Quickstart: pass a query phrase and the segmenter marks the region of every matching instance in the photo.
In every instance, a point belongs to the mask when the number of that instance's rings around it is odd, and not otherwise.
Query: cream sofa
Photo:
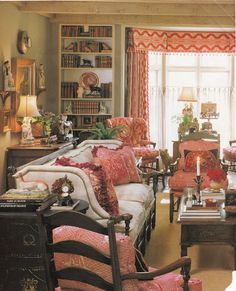
[[[102,224],[106,222],[110,215],[98,204],[92,186],[88,177],[83,170],[73,167],[55,166],[53,165],[56,159],[55,153],[53,153],[54,159],[51,159],[49,154],[46,163],[35,165],[36,163],[28,164],[13,175],[16,183],[17,188],[23,176],[24,181],[42,181],[48,184],[50,189],[55,180],[64,177],[66,175],[73,183],[75,190],[71,195],[72,199],[74,198],[86,200],[89,204],[89,208],[86,214],[97,220]],[[129,234],[132,238],[134,245],[140,249],[144,254],[146,241],[150,239],[151,234],[151,230],[155,225],[155,195],[152,187],[144,183],[131,183],[127,184],[114,186],[118,201],[120,214],[130,213],[133,217],[130,223],[129,230]],[[70,157],[74,159],[78,162],[89,162],[93,159],[91,151],[94,146],[102,145],[111,148],[116,148],[122,144],[119,140],[86,140],[80,144],[74,149],[69,150],[62,155],[65,157]],[[125,224],[120,223],[117,230],[120,232],[124,232],[125,228]]]

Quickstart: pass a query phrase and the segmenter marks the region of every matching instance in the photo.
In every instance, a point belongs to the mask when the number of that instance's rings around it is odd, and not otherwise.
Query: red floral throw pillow
[[[210,169],[219,167],[219,163],[217,159],[217,154],[218,150],[200,151],[190,151],[186,150],[184,151],[185,161],[185,166],[184,170],[188,172],[192,172],[196,171],[197,156],[198,157],[200,158],[200,167],[201,171],[205,172]]]
[[[137,170],[135,156],[133,150],[130,146],[121,146],[115,149],[111,149],[103,146],[99,146],[97,147],[95,146],[92,151],[93,156],[96,157],[106,159],[110,159],[110,157],[116,155],[120,155],[124,158],[125,162],[125,165],[128,171],[130,180],[129,181],[129,182],[140,183],[141,179],[139,175]]]
[[[88,163],[78,163],[69,158],[62,157],[55,160],[55,165],[68,166],[76,167],[82,169],[88,176],[92,185],[97,200],[101,207],[111,215],[119,215],[119,207],[118,202],[114,188],[111,181],[103,170],[101,166]]]
[[[111,179],[111,180],[114,185],[127,184],[130,182],[130,178],[128,170],[124,159],[122,155],[114,155],[107,159],[103,158],[95,158],[94,161],[97,164],[102,165],[103,169],[107,175],[107,177]]]

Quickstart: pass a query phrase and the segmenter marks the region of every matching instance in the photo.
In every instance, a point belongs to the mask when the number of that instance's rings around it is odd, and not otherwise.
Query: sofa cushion
[[[55,165],[68,166],[76,167],[81,169],[87,174],[89,178],[95,194],[97,200],[101,207],[105,210],[111,215],[118,215],[119,213],[119,207],[118,202],[115,191],[110,179],[109,178],[103,170],[101,166],[96,165],[88,163],[77,163],[70,159],[71,158],[69,158],[63,157],[59,158],[55,161]]]
[[[130,178],[128,170],[125,163],[124,157],[120,155],[113,155],[107,159],[103,158],[95,158],[94,160],[95,164],[98,164],[102,166],[107,175],[111,180],[114,185],[116,185],[125,184],[130,182]]]
[[[141,179],[138,173],[138,171],[136,165],[136,161],[135,156],[133,150],[130,146],[121,146],[115,149],[110,149],[106,147],[102,146],[98,146],[100,147],[94,147],[92,151],[93,156],[105,159],[109,159],[112,156],[117,155],[121,155],[125,160],[125,165],[128,171],[130,180],[129,181],[129,182],[133,182],[138,183],[136,182],[141,182]]]
[[[218,151],[216,148],[215,150],[199,151],[192,151],[184,150],[185,162],[185,166],[184,170],[187,171],[196,172],[196,167],[197,157],[201,158],[200,159],[200,164],[201,172],[203,171],[205,172],[210,169],[219,167],[219,163],[217,157]]]
[[[53,233],[53,243],[66,240],[76,240],[90,245],[96,248],[106,254],[109,254],[109,241],[106,235],[99,234],[94,232],[75,227],[69,226],[63,226],[55,229]],[[76,266],[89,269],[93,271],[106,280],[112,283],[112,277],[111,268],[104,264],[90,259],[82,256],[69,254],[63,254],[55,253],[55,259],[56,269],[62,269],[63,267]],[[130,237],[120,234],[116,234],[117,247],[120,266],[121,272],[123,274],[137,271],[136,270],[135,263],[135,250],[132,245]],[[88,284],[76,281],[63,280],[59,280],[60,287],[65,288],[70,288],[74,290],[96,291],[101,289],[92,286]],[[137,280],[125,280],[123,283],[123,290],[137,290]]]
[[[138,202],[142,204],[146,209],[150,204],[154,198],[152,187],[145,184],[135,183],[131,183],[127,184],[114,186],[116,194],[117,197],[119,201],[121,200],[133,202]]]

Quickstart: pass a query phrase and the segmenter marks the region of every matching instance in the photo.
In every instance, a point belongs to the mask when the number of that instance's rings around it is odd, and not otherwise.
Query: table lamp
[[[191,102],[196,102],[198,101],[194,93],[193,87],[183,87],[180,95],[178,99],[178,101]]]
[[[21,144],[33,144],[34,142],[34,138],[32,134],[31,122],[32,118],[33,117],[40,116],[40,114],[37,108],[37,96],[32,96],[28,95],[26,96],[20,96],[20,102],[19,107],[17,113],[16,112],[17,117],[23,117],[22,128],[22,135]]]

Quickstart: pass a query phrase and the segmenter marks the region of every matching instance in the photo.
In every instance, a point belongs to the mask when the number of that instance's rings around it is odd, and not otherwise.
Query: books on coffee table
[[[225,191],[222,189],[219,190],[221,191],[214,191],[209,188],[206,188],[201,191],[201,197],[202,201],[206,200],[207,199],[214,199],[220,201],[224,201],[225,199]]]
[[[56,200],[56,195],[52,195],[48,190],[43,191],[37,190],[29,190],[15,189],[11,189],[7,191],[7,192],[0,196],[0,211],[34,211],[40,206],[45,203],[49,204],[47,205],[53,204]]]
[[[221,219],[221,211],[220,207],[207,207],[199,206],[187,207],[184,205],[180,214],[180,219]]]

